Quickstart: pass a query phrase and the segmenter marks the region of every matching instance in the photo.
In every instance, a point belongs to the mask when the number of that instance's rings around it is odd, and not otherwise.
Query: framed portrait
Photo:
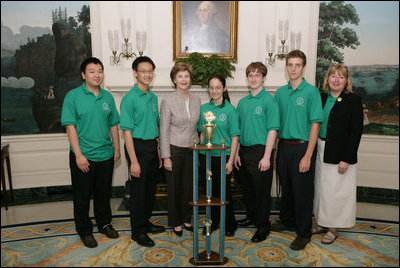
[[[173,1],[173,59],[186,58],[193,52],[198,52],[207,56],[214,54],[227,59],[237,61],[237,55],[238,18],[238,1]]]

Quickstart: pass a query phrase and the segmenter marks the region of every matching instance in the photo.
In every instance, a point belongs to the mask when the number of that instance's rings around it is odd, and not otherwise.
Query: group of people
[[[307,82],[303,76],[306,66],[306,56],[302,51],[294,50],[286,55],[286,69],[289,81],[272,96],[264,86],[268,70],[262,62],[253,62],[246,67],[246,75],[250,93],[240,100],[236,108],[231,104],[225,78],[219,75],[211,76],[208,81],[208,90],[210,101],[202,105],[199,97],[190,91],[193,74],[192,65],[178,61],[173,67],[169,75],[176,90],[163,100],[158,111],[158,98],[150,89],[156,65],[148,56],[137,57],[131,66],[136,80],[135,86],[122,98],[119,115],[112,95],[100,87],[104,76],[102,62],[96,58],[86,59],[81,66],[83,84],[66,95],[62,112],[62,124],[66,127],[70,144],[70,164],[74,201],[74,218],[77,232],[86,247],[96,247],[97,243],[92,233],[93,226],[89,216],[90,195],[94,195],[94,213],[98,230],[110,238],[117,238],[119,233],[111,226],[110,191],[114,164],[120,157],[120,149],[118,123],[123,132],[125,153],[132,182],[130,201],[131,238],[141,246],[151,247],[156,244],[147,234],[164,232],[165,228],[150,222],[155,195],[157,169],[163,166],[166,173],[168,197],[168,224],[177,236],[181,236],[184,229],[193,233],[192,218],[192,208],[189,204],[193,195],[193,163],[192,152],[189,148],[196,141],[207,143],[204,133],[205,113],[211,111],[215,116],[213,123],[216,127],[211,143],[230,147],[226,154],[226,216],[225,236],[234,236],[237,227],[255,224],[256,230],[250,241],[255,243],[264,241],[271,231],[291,230],[296,232],[296,237],[289,247],[294,250],[302,250],[310,241],[312,234],[324,233],[321,243],[333,243],[338,235],[337,228],[351,227],[355,224],[357,151],[361,137],[363,122],[361,98],[352,92],[351,77],[348,68],[342,64],[333,64],[326,74],[322,92]],[[235,218],[230,181],[234,168],[238,172],[239,182],[243,191],[246,217],[238,222]],[[274,162],[282,191],[279,223],[271,224],[269,219],[271,203],[271,190]],[[211,153],[212,185],[212,196],[220,197],[221,155],[216,151]],[[211,233],[220,226],[219,206],[211,209]],[[205,182],[205,151],[200,151],[200,184]],[[313,214],[316,222],[313,227]]]

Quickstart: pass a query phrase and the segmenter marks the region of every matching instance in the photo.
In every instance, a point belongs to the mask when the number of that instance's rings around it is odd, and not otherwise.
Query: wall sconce
[[[124,19],[121,19],[121,30],[123,41],[121,47],[121,51],[118,55],[119,40],[118,35],[118,30],[109,30],[108,32],[109,46],[111,50],[113,55],[110,57],[110,61],[111,65],[119,65],[122,59],[136,58],[137,56],[132,50],[132,43],[130,43],[131,29],[131,20],[128,18]],[[139,52],[139,54],[141,57],[146,46],[146,32],[142,31],[136,31],[136,47]]]
[[[276,41],[274,33],[266,33],[266,49],[268,56],[266,60],[266,64],[272,65],[275,63],[276,59],[283,60],[286,56],[289,51],[288,50],[287,42],[288,38],[288,20],[279,20],[278,25],[278,38],[281,44],[278,47],[277,53],[274,56],[275,50],[275,43]],[[291,39],[291,50],[300,49],[301,37],[301,32],[291,32],[290,41]]]

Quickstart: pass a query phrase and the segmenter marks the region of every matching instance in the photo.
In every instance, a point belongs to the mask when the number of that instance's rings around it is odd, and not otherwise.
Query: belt
[[[290,145],[303,144],[307,142],[308,141],[298,140],[293,140],[285,139],[281,139],[280,138],[279,143],[281,143],[285,145]]]

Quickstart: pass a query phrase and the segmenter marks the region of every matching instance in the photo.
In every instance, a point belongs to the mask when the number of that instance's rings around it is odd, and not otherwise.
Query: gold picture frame
[[[198,52],[206,56],[214,54],[232,61],[237,61],[237,47],[238,25],[238,1],[173,1],[173,60],[189,57],[189,53]]]

